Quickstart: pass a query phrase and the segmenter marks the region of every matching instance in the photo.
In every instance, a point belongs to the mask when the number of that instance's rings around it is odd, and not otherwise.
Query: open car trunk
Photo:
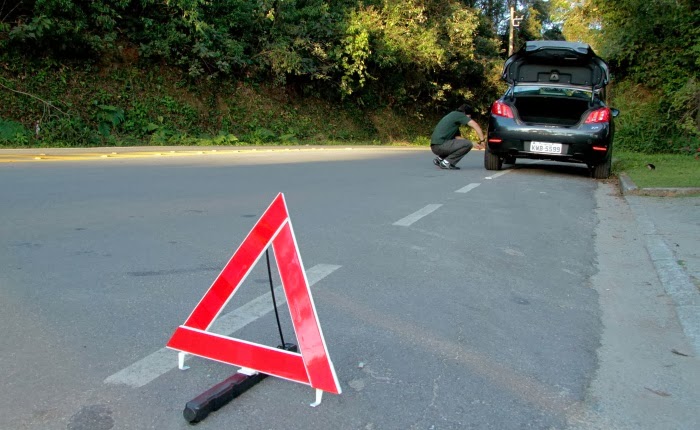
[[[509,57],[505,64],[502,76],[511,86],[511,99],[521,120],[527,123],[566,126],[572,126],[580,122],[584,114],[592,104],[600,103],[600,97],[604,94],[603,89],[609,82],[609,73],[607,64],[595,54],[589,45],[581,43],[560,41],[528,41],[522,49]]]
[[[581,43],[558,41],[528,41],[524,48],[509,57],[504,66],[502,78],[512,85],[519,85],[540,83],[561,84],[587,87],[598,91],[609,83],[609,72],[607,64],[595,54],[589,45]]]
[[[583,115],[589,108],[589,101],[581,99],[575,99],[556,97],[530,96],[516,96],[514,102],[519,118],[523,121],[529,123],[545,124],[565,126],[572,126],[581,121]]]

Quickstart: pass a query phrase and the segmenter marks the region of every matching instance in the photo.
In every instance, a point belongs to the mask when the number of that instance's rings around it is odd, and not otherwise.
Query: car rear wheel
[[[611,171],[611,158],[609,155],[602,163],[597,165],[593,166],[592,170],[592,174],[593,178],[598,179],[608,179],[610,175]]]
[[[487,170],[500,170],[502,167],[503,159],[497,155],[492,153],[486,145],[484,153],[484,165]]]

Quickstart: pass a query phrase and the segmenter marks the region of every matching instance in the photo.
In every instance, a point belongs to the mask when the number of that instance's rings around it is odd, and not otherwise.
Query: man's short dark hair
[[[457,111],[464,113],[467,115],[471,115],[474,111],[472,106],[470,104],[466,103],[464,104],[463,104],[457,108]]]

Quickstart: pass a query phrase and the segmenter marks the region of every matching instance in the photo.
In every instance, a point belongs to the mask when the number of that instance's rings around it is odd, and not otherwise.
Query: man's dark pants
[[[435,155],[448,161],[450,164],[455,165],[473,148],[473,144],[469,140],[463,139],[452,139],[438,145],[431,145],[431,150]]]

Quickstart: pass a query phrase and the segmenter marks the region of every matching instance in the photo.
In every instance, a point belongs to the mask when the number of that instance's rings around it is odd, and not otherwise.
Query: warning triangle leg
[[[320,389],[316,389],[316,400],[315,402],[310,404],[311,407],[315,407],[320,405],[322,401],[323,392],[324,391]]]
[[[183,363],[185,363],[186,353],[184,352],[178,352],[178,368],[181,370],[185,370],[189,369],[189,366],[187,366]]]

